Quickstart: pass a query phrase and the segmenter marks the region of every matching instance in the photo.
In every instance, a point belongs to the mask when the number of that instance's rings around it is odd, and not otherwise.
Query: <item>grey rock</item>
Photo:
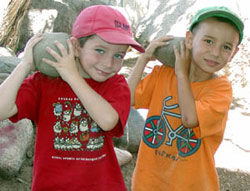
[[[20,61],[21,59],[14,56],[0,56],[0,84],[5,80],[14,69]]]
[[[22,22],[20,30],[20,39],[18,47],[19,50],[23,50],[29,38],[38,32],[64,32],[71,35],[71,30],[76,17],[82,9],[91,5],[99,4],[103,4],[103,2],[99,0],[83,1],[85,0],[66,0],[62,1],[40,0],[32,0],[29,9]],[[36,23],[39,22],[39,24]]]
[[[143,128],[145,123],[145,120],[141,114],[135,109],[131,107],[129,116],[125,129],[124,135],[120,138],[115,138],[114,140],[114,144],[118,147],[124,148],[130,152],[135,153],[133,152],[137,152],[140,144],[142,133]]]
[[[13,70],[19,63],[21,60],[21,59],[14,56],[0,56],[0,73],[8,73],[10,74]]]
[[[185,38],[183,37],[176,37],[172,40],[170,40],[168,45],[157,48],[155,52],[154,51],[154,56],[155,56],[157,60],[159,60],[162,64],[167,65],[173,67],[174,67],[175,63],[175,54],[173,48],[173,46],[176,46],[180,51],[180,42],[185,40]]]
[[[0,56],[15,56],[15,55],[14,51],[7,47],[0,47]]]
[[[118,148],[115,147],[115,149],[114,147],[115,151],[118,161],[119,165],[122,166],[128,163],[132,160],[132,154],[125,150]]]
[[[55,44],[55,40],[56,40],[62,44],[68,51],[67,43],[67,39],[69,39],[69,35],[66,33],[60,32],[57,32],[53,33],[45,33],[43,34],[43,38],[34,48],[34,63],[37,69],[38,70],[42,73],[53,77],[57,77],[60,75],[59,74],[54,67],[51,66],[42,61],[42,58],[45,58],[54,61],[56,61],[54,57],[50,54],[47,52],[46,47],[50,47],[51,48],[56,52],[61,55],[60,51]]]
[[[176,36],[184,36],[188,25],[192,19],[192,15],[194,11],[194,6],[197,1],[193,0],[188,1],[182,0],[170,1],[172,0],[158,0],[157,3],[153,1],[150,1],[150,10],[140,21],[137,28],[135,36],[138,37],[138,41],[143,44],[147,44],[154,39],[163,36],[170,34]],[[178,24],[178,28],[174,27]]]
[[[8,73],[0,73],[0,84],[10,75]]]
[[[33,126],[30,120],[26,119],[23,119],[16,123],[12,123],[10,120],[6,120],[0,121],[0,176],[4,178],[10,178],[16,175],[21,167],[26,156],[26,152],[28,148],[32,142],[33,136]]]

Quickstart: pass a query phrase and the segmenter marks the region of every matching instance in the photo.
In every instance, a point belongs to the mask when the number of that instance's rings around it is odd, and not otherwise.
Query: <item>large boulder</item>
[[[20,61],[20,58],[18,58],[14,56],[0,56],[0,84],[5,80],[14,69]]]
[[[0,56],[15,56],[15,54],[13,50],[7,47],[6,48],[4,47],[0,47]]]
[[[133,153],[138,151],[142,135],[143,128],[145,123],[145,119],[138,110],[137,110],[132,107],[131,107],[129,116],[125,129],[124,135],[120,138],[114,138],[114,144],[118,147],[124,148],[130,152],[132,152]]]
[[[18,47],[18,51],[22,51],[24,48],[26,43],[30,37],[39,32],[47,33],[54,32],[64,32],[71,35],[71,29],[76,18],[79,13],[83,8],[93,5],[100,4],[105,4],[101,1],[97,0],[86,1],[80,0],[66,0],[62,1],[40,0],[32,0],[28,12],[24,17],[20,31],[20,39]]]
[[[12,123],[11,121],[7,120],[0,121],[0,176],[4,178],[7,178],[12,177],[17,174],[23,162],[26,158],[26,152],[30,145],[31,145],[32,141],[34,135],[33,126],[30,120],[24,119],[16,123]]]
[[[123,1],[123,3],[119,0],[93,0],[89,1],[79,0],[66,0],[62,1],[40,0],[32,0],[29,8],[28,12],[23,19],[20,31],[20,38],[18,46],[18,51],[22,51],[24,48],[26,43],[30,37],[39,32],[64,32],[71,35],[71,30],[74,22],[77,16],[81,10],[87,7],[92,5],[105,4],[114,6],[120,10],[127,18],[130,22],[132,26],[134,33],[136,27],[140,20],[145,14],[147,7],[143,0],[136,0],[138,1],[131,0]]]
[[[196,10],[194,7],[197,1],[193,0],[188,1],[182,0],[170,1],[172,0],[160,0],[156,2],[150,1],[150,8],[145,17],[141,19],[136,31],[136,37],[140,43],[146,46],[149,42],[158,37],[164,36],[168,34],[176,36],[184,36],[188,25],[192,17],[192,13]]]

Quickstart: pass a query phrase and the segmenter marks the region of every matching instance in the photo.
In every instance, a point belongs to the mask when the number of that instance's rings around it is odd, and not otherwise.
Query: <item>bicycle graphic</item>
[[[181,115],[170,111],[179,107],[178,104],[169,105],[165,104],[168,103],[166,102],[172,99],[172,96],[169,96],[163,100],[163,108],[160,116],[152,116],[146,120],[145,126],[143,132],[143,140],[149,147],[154,148],[158,148],[164,142],[166,135],[166,126],[168,129],[168,133],[167,135],[169,140],[165,142],[166,145],[171,146],[174,140],[177,139],[177,146],[179,153],[180,156],[184,157],[189,156],[196,152],[199,148],[201,143],[201,140],[196,138],[196,137],[192,129],[183,127],[183,125],[182,124],[174,130],[172,128],[168,120],[167,116],[175,117],[177,118],[181,118]]]

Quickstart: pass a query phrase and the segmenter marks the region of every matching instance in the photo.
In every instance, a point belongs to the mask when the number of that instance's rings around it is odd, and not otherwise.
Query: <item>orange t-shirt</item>
[[[174,69],[166,66],[155,66],[154,70],[138,84],[135,94],[135,108],[148,108],[149,110],[138,154],[138,157],[132,180],[132,191],[215,191],[219,190],[218,178],[215,166],[214,155],[220,144],[223,138],[228,112],[232,98],[232,90],[230,82],[224,77],[215,78],[207,81],[191,83],[192,90],[195,100],[197,113],[199,122],[199,126],[192,129],[185,128],[182,124],[178,102],[177,81]]]

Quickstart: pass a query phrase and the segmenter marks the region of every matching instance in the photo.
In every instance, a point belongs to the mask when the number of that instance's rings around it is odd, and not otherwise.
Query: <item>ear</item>
[[[81,49],[79,41],[77,38],[73,37],[71,37],[70,40],[72,44],[74,52],[75,57],[79,57],[80,55],[80,47]]]
[[[239,47],[237,46],[231,56],[229,60],[230,63],[234,57],[239,50]]]
[[[194,36],[192,32],[191,31],[187,31],[186,33],[185,44],[188,49],[192,49],[193,40]]]

